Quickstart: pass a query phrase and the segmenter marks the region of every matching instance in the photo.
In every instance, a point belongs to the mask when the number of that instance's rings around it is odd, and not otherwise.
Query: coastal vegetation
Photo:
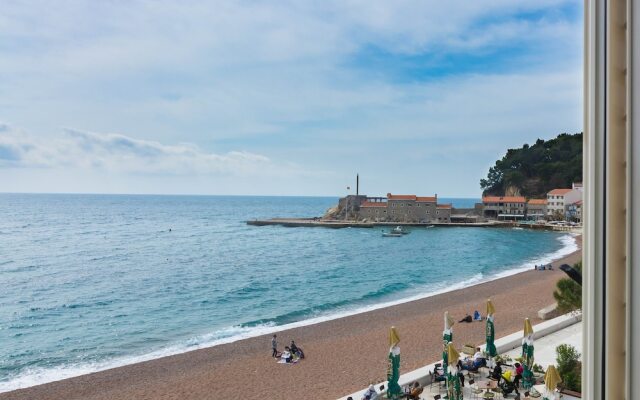
[[[546,198],[546,193],[555,188],[570,188],[572,183],[582,181],[582,133],[571,134],[563,133],[550,140],[538,139],[533,145],[525,144],[520,148],[508,149],[504,157],[496,162],[494,166],[490,168],[486,179],[480,179],[480,185],[484,195],[520,195],[530,198]]]
[[[562,380],[563,387],[569,390],[579,392],[581,391],[581,369],[580,354],[575,347],[567,344],[560,344],[556,349],[558,372]]]
[[[582,305],[582,287],[572,279],[568,278],[561,278],[556,285],[556,289],[553,294],[558,306],[558,311],[565,313],[581,309]],[[581,261],[574,264],[573,267],[576,271],[582,272],[582,263]]]

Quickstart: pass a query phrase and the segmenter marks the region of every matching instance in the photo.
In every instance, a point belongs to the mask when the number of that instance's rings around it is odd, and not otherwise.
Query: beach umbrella
[[[554,393],[557,386],[562,380],[557,370],[554,365],[549,365],[544,377],[545,385],[545,393],[542,399],[551,400],[556,398]]]
[[[534,347],[533,338],[534,332],[530,321],[527,317],[524,322],[524,334],[522,346],[523,376],[522,386],[526,389],[530,389],[534,385],[535,381],[533,374],[534,354]]]
[[[452,327],[455,322],[449,314],[447,310],[444,314],[444,320],[443,343],[443,369],[445,374],[447,374],[448,368],[448,356],[447,347],[449,343],[453,341],[453,334]]]
[[[459,400],[463,399],[461,384],[456,365],[459,358],[459,353],[454,347],[453,343],[447,343],[447,357],[451,364],[447,376],[447,384],[448,400]]]
[[[494,342],[495,340],[495,332],[494,319],[495,309],[492,301],[489,299],[487,300],[486,311],[487,316],[486,321],[486,351],[491,359],[497,355],[497,350]]]
[[[389,335],[389,344],[390,348],[388,357],[389,361],[387,375],[388,384],[387,387],[387,399],[397,399],[402,395],[402,390],[398,383],[400,372],[400,352],[399,343],[400,339],[395,327],[392,326]]]

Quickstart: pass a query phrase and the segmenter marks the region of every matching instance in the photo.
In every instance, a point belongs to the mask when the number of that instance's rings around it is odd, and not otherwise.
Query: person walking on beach
[[[274,334],[271,341],[272,353],[272,357],[277,357],[278,353],[277,348],[277,343],[276,334]]]

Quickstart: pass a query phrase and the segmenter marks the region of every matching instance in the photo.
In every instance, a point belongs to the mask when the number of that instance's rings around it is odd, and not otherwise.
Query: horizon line
[[[20,192],[0,191],[0,195],[92,195],[115,196],[188,196],[213,197],[307,197],[338,198],[345,197],[340,195],[288,195],[284,194],[280,195],[276,194],[215,194],[181,193],[117,193],[95,192]],[[439,196],[439,198],[452,199],[478,199],[482,198],[482,194],[477,197],[461,196]],[[371,197],[381,197],[379,196],[368,196]]]

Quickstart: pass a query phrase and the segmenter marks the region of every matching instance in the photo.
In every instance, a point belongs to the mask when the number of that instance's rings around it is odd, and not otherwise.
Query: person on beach
[[[514,381],[514,383],[517,389],[520,385],[520,381],[521,382],[524,370],[523,366],[519,363],[515,363],[515,371],[516,375]]]
[[[284,360],[285,363],[291,363],[293,360],[293,358],[289,347],[287,346],[286,346],[284,351],[281,354],[281,360]]]
[[[303,350],[295,344],[294,340],[292,340],[291,343],[290,347],[292,354],[296,355],[298,358],[303,359],[305,358]]]
[[[274,358],[278,356],[277,345],[277,338],[276,334],[274,334],[271,340],[272,353],[272,357],[274,357]]]
[[[363,395],[362,400],[377,400],[378,398],[378,393],[377,393],[373,384],[371,384],[367,390]]]
[[[470,315],[466,315],[464,318],[459,321],[459,323],[463,323],[464,322],[468,323],[472,322],[472,317]]]
[[[476,368],[486,365],[486,360],[485,356],[481,351],[480,347],[476,347],[476,351],[473,357],[473,363]]]
[[[420,400],[420,396],[423,392],[423,388],[419,386],[421,385],[416,381],[407,397],[408,399],[413,400]]]
[[[502,377],[502,370],[501,363],[499,360],[496,364],[496,365],[491,374],[490,378],[499,382]]]

